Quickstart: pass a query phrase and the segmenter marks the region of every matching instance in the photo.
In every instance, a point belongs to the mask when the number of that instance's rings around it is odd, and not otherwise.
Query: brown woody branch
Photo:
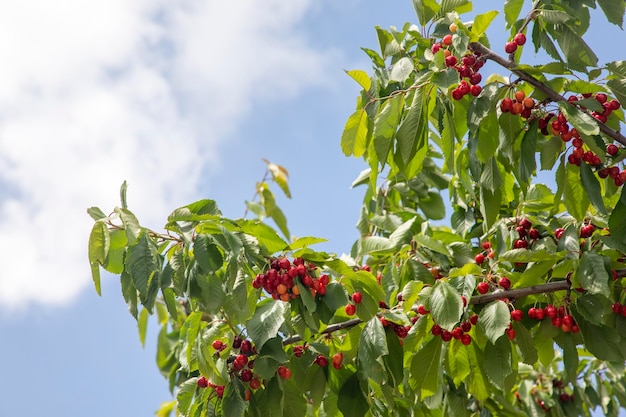
[[[516,64],[513,60],[504,58],[478,42],[474,42],[470,44],[471,51],[478,52],[486,59],[491,60],[509,70],[516,75],[522,80],[526,82],[545,94],[549,98],[555,102],[568,102],[565,98],[547,85],[526,72],[517,68]],[[605,124],[596,120],[600,130],[602,132],[614,140],[626,146],[626,137],[619,132],[611,128]]]
[[[492,301],[500,299],[513,299],[532,294],[548,293],[570,289],[570,284],[565,280],[517,289],[497,291],[492,293],[472,297],[468,304],[485,304]],[[330,334],[336,331],[353,327],[363,322],[360,318],[355,318],[343,322],[331,325],[322,331],[321,334]],[[302,341],[301,335],[293,335],[283,340],[283,345],[287,345]]]

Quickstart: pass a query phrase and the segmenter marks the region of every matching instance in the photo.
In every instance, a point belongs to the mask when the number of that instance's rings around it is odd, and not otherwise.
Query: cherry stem
[[[470,50],[481,53],[485,59],[489,59],[509,70],[521,79],[544,93],[549,98],[555,102],[568,102],[565,98],[547,85],[523,70],[518,69],[515,62],[504,58],[478,42],[474,42],[470,43]],[[625,136],[601,122],[596,120],[601,131],[614,140],[626,146],[626,136]]]

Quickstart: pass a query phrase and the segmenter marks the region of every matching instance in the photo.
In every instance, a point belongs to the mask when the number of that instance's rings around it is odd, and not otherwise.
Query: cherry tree
[[[222,215],[215,200],[201,200],[173,210],[161,232],[146,229],[126,205],[126,184],[121,189],[121,204],[108,215],[96,207],[87,210],[95,222],[89,238],[89,259],[96,289],[99,293],[101,269],[120,276],[122,295],[138,325],[142,343],[151,314],[159,325],[157,363],[176,399],[163,404],[157,415],[210,416],[583,416],[595,411],[615,417],[626,404],[626,177],[622,103],[626,103],[626,61],[616,60],[602,65],[583,37],[590,25],[623,25],[624,0],[508,0],[501,6],[507,30],[491,43],[486,32],[499,11],[473,15],[469,0],[413,0],[417,21],[389,31],[377,26],[378,50],[364,48],[373,68],[346,72],[362,89],[339,142],[344,155],[363,159],[365,168],[352,185],[364,191],[356,243],[341,256],[313,249],[324,238],[292,236],[274,195],[277,190],[290,198],[287,169],[268,160],[266,177],[256,185],[256,199],[247,203],[248,217],[233,220]],[[520,61],[525,47],[546,57],[546,62],[533,66]],[[603,11],[591,19],[590,7]]]

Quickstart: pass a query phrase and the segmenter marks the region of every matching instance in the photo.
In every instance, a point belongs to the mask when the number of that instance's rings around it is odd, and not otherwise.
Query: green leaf
[[[626,2],[619,0],[597,0],[597,2],[600,6],[604,13],[608,21],[622,28],[625,12]]]
[[[485,13],[475,16],[473,24],[471,28],[471,36],[470,40],[473,42],[479,41],[479,40],[486,32],[493,19],[498,15],[498,11],[492,10]]]
[[[351,70],[349,71],[345,71],[348,75],[356,81],[365,91],[369,91],[371,87],[371,80],[367,73],[365,71],[359,70]]]
[[[367,323],[361,334],[358,346],[358,353],[357,358],[358,368],[366,376],[381,384],[386,374],[381,358],[383,356],[389,354],[384,327],[382,325],[378,317],[373,317]]]
[[[502,178],[499,169],[498,164],[495,157],[491,157],[485,164],[482,171],[480,179],[480,185],[490,191],[494,192],[499,189],[502,185]]]
[[[360,387],[360,382],[356,373],[352,373],[344,382],[339,390],[337,398],[337,407],[344,417],[363,417],[369,412],[369,404]]]
[[[265,343],[254,363],[254,372],[262,378],[269,380],[276,374],[277,367],[281,364],[287,362],[288,358],[284,350],[282,343],[282,339],[279,335],[270,339]]]
[[[271,162],[266,159],[262,161],[266,162],[268,171],[271,173],[273,181],[277,183],[287,198],[291,198],[291,195],[288,184],[288,171],[282,166]]]
[[[287,242],[280,237],[274,228],[273,228],[259,220],[237,220],[243,232],[257,239],[260,245],[266,246],[268,253],[274,253],[285,250],[288,246]],[[310,238],[301,238],[303,243]],[[318,243],[316,241],[308,244]]]
[[[580,175],[583,186],[592,205],[603,215],[607,215],[607,212],[602,195],[601,188],[598,180],[587,163],[580,163]]]
[[[412,235],[411,230],[417,217],[413,217],[405,222],[394,230],[389,237],[389,240],[394,247],[398,249],[404,244],[408,244],[410,239]]]
[[[152,282],[156,277],[158,283],[158,275],[161,268],[161,263],[156,244],[148,235],[148,233],[143,233],[139,238],[135,245],[128,247],[126,262],[126,267],[131,278],[134,286],[139,292],[143,304],[147,302],[148,290]]]
[[[249,336],[254,342],[258,349],[262,348],[266,341],[276,336],[280,328],[284,322],[284,313],[289,308],[289,304],[278,300],[269,300],[259,305],[255,311],[254,315],[246,324]]]
[[[221,213],[214,200],[204,199],[176,209],[168,216],[168,223],[178,222],[181,221],[194,222],[211,219],[221,215]]]
[[[446,364],[448,368],[448,374],[453,380],[455,385],[458,386],[469,376],[470,372],[469,358],[466,347],[459,343],[451,343],[447,350],[447,360]]]
[[[422,211],[427,218],[433,220],[442,220],[445,216],[445,204],[442,197],[438,192],[432,191],[427,191],[427,197],[419,199],[419,206]]]
[[[576,321],[579,326],[581,334],[584,340],[586,349],[592,354],[601,360],[616,362],[620,362],[624,360],[624,356],[620,347],[620,339],[619,335],[615,329],[604,325],[598,326],[590,323],[583,319],[576,317]]]
[[[556,253],[541,249],[537,250],[519,249],[513,249],[507,251],[500,255],[499,259],[512,262],[522,262],[526,263],[530,262],[551,261],[555,261],[563,259],[565,257],[565,253],[558,252]]]
[[[368,125],[368,117],[366,111],[363,109],[358,109],[349,117],[344,128],[341,139],[341,147],[345,155],[348,156],[360,157],[364,154],[367,147]]]
[[[194,254],[195,258],[202,270],[208,273],[213,273],[222,267],[224,259],[221,252],[208,235],[204,234],[198,234],[195,238],[193,247],[194,249]]]
[[[193,399],[194,394],[196,390],[197,384],[197,377],[193,377],[182,383],[178,388],[176,397],[178,405],[178,411],[183,415],[187,415]]]
[[[495,222],[498,217],[502,200],[502,193],[501,189],[497,189],[493,192],[485,188],[480,188],[480,211],[483,216],[485,224],[488,228],[492,226]]]
[[[558,104],[561,111],[566,117],[568,121],[576,128],[579,133],[586,135],[595,135],[599,134],[599,127],[597,121],[588,114],[567,102],[560,101]]]
[[[520,154],[520,162],[518,169],[519,179],[524,182],[528,182],[531,177],[536,171],[536,158],[535,158],[537,142],[539,134],[534,122],[525,133],[522,140]]]
[[[147,329],[149,315],[149,311],[147,309],[143,308],[140,313],[139,315],[138,322],[138,331],[140,340],[142,347],[145,347],[145,341]]]
[[[515,339],[520,350],[522,363],[523,362],[530,365],[534,365],[538,360],[538,354],[537,349],[534,342],[531,334],[527,328],[522,324],[518,322],[514,322],[513,325],[516,332],[516,336]]]
[[[620,198],[615,205],[611,214],[609,218],[609,227],[611,231],[611,235],[620,241],[621,243],[626,244],[626,187],[623,188],[621,193]]]
[[[467,350],[469,359],[471,372],[470,371],[468,386],[468,391],[480,401],[484,401],[490,394],[492,390],[488,381],[488,379],[485,373],[485,365],[484,356],[477,343],[471,343]]]
[[[426,26],[428,23],[435,15],[438,11],[440,7],[435,0],[413,0],[413,5],[419,22],[421,26]]]
[[[127,190],[128,186],[126,181],[123,181],[123,182],[120,188],[120,198],[122,209],[127,209]]]
[[[613,79],[609,80],[606,84],[611,90],[617,99],[621,103],[626,103],[626,77],[621,79]]]
[[[434,321],[439,324],[442,328],[450,330],[458,323],[463,311],[463,303],[460,295],[451,285],[444,281],[440,280],[434,284],[428,300],[428,308],[431,312]]]
[[[220,308],[221,309],[226,298],[226,295],[223,288],[222,281],[217,275],[211,273],[205,274],[197,273],[199,274],[195,274],[195,281],[200,288],[201,292],[201,301],[207,313],[212,314],[219,312]]]
[[[574,339],[571,334],[567,334],[563,333],[556,337],[555,340],[563,352],[563,364],[565,373],[564,378],[564,382],[575,382],[578,373],[579,357]]]
[[[610,295],[610,290],[609,286],[610,278],[605,266],[604,257],[596,252],[584,251],[578,267],[576,271],[576,277],[583,288],[591,294],[600,294],[609,297]]]
[[[290,250],[295,250],[305,248],[315,244],[327,242],[329,240],[322,238],[314,237],[306,236],[308,237],[303,237],[295,239],[289,246]]]
[[[393,64],[390,75],[389,80],[394,81],[402,82],[406,81],[414,70],[414,65],[411,59],[407,57],[403,57]]]
[[[120,218],[123,224],[128,240],[128,244],[132,246],[136,243],[143,231],[142,230],[137,219],[132,212],[126,209],[115,208],[115,212]]]
[[[424,98],[424,90],[421,86],[415,90],[413,100],[410,108],[409,108],[406,116],[400,125],[396,135],[397,143],[397,147],[401,157],[402,161],[405,165],[414,157],[416,152],[424,145],[426,131],[427,117],[425,113]],[[423,77],[415,82],[423,82]]]
[[[585,71],[587,66],[597,67],[598,63],[598,59],[594,52],[578,34],[566,24],[556,24],[549,30],[558,43],[566,58],[568,64],[571,68],[576,70]],[[562,104],[560,101],[559,106]],[[570,122],[571,120],[568,116]]]
[[[384,165],[387,159],[389,152],[392,147],[393,140],[403,111],[404,95],[396,95],[383,103],[381,112],[376,117],[374,122],[373,137],[374,145],[379,161]]]
[[[232,378],[229,384],[227,384],[223,395],[222,408],[224,417],[242,417],[246,408],[246,404],[243,397],[244,388],[242,382],[237,378]]]
[[[490,342],[486,343],[484,354],[490,359],[484,362],[485,368],[485,373],[492,384],[498,388],[504,391],[504,383],[505,379],[512,371],[512,357],[511,344],[508,339],[508,337],[503,335],[497,339],[495,343]]]
[[[100,273],[99,268],[100,265],[104,265],[109,252],[110,242],[109,232],[106,225],[102,222],[98,221],[93,225],[89,238],[88,251],[88,255],[92,270],[92,276],[97,293],[101,295]]]
[[[101,209],[97,207],[91,207],[87,209],[87,212],[92,219],[96,221],[100,220],[107,217]]]
[[[568,163],[565,168],[566,170],[566,176],[563,193],[563,197],[565,205],[569,213],[575,218],[580,221],[586,217],[587,210],[589,207],[589,199],[580,179],[580,175],[578,166]]]
[[[411,374],[409,383],[413,389],[420,392],[420,397],[425,398],[434,395],[438,390],[441,384],[442,376],[442,363],[441,359],[442,343],[441,337],[435,337],[425,344],[422,347],[413,357],[411,361]]]
[[[507,28],[511,27],[518,18],[524,4],[524,0],[506,0],[504,4],[504,11],[506,24]]]
[[[507,306],[504,302],[498,300],[490,303],[484,308],[479,316],[478,324],[483,328],[488,339],[491,343],[495,344],[509,326],[511,322],[509,310]]]
[[[364,254],[384,253],[392,251],[395,247],[393,243],[389,238],[387,238],[376,236],[366,236],[359,239],[359,253]]]

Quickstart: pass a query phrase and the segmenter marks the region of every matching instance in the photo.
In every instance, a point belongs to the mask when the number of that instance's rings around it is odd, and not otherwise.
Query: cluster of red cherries
[[[442,50],[446,67],[455,69],[458,73],[461,81],[452,91],[452,98],[457,101],[469,94],[475,97],[482,93],[482,88],[479,84],[482,80],[482,75],[478,72],[484,65],[484,60],[480,58],[480,54],[475,52],[468,53],[459,58],[453,54],[449,47],[453,42],[453,35],[457,30],[457,25],[453,23],[449,27],[451,33],[444,36],[440,42],[434,43],[431,47],[432,54],[435,54]]]
[[[477,324],[479,316],[477,314],[473,314],[468,320],[464,321],[458,326],[457,326],[451,331],[444,329],[439,325],[435,323],[431,329],[431,333],[436,336],[440,336],[443,341],[448,342],[453,339],[459,340],[462,344],[467,346],[472,343],[472,338],[469,332],[473,326]]]
[[[337,352],[331,357],[332,365],[335,369],[340,369],[343,365],[343,352]],[[327,357],[319,353],[314,359],[313,363],[321,367],[325,367],[328,366],[329,361]],[[307,349],[308,348],[306,344],[302,345],[298,345],[294,346],[293,353],[297,358],[301,358]]]
[[[303,258],[295,258],[291,262],[287,257],[275,259],[270,260],[270,268],[264,273],[258,274],[253,280],[252,284],[254,288],[258,289],[262,288],[275,299],[287,302],[297,297],[300,293],[300,289],[297,284],[299,282],[305,287],[309,289],[310,293],[314,297],[318,294],[322,296],[326,294],[326,287],[329,283],[330,279],[328,275],[322,274],[316,278],[317,271],[317,267],[309,263],[307,266]]]
[[[577,334],[580,330],[575,320],[563,305],[557,307],[549,303],[546,307],[532,307],[528,310],[527,314],[529,318],[541,321],[547,318],[551,319],[551,323],[555,327],[561,328],[562,331],[566,333],[572,332]]]

